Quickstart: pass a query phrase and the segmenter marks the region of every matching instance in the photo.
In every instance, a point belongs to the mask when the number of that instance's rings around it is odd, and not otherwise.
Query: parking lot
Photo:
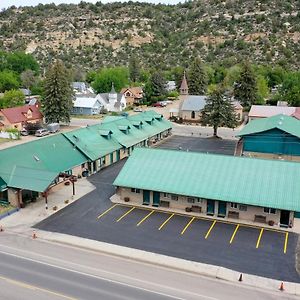
[[[205,138],[190,136],[192,137],[182,136],[172,136],[172,137],[160,144],[158,147],[164,149],[173,149],[186,151],[190,151],[210,153],[219,154],[234,155],[235,147],[237,141],[233,140],[228,140],[217,138],[209,137],[211,138]]]
[[[153,211],[151,207],[139,208],[122,205],[113,205],[109,199],[115,191],[112,183],[126,161],[122,160],[87,179],[96,186],[95,190],[35,226],[37,228],[50,231],[64,233],[105,242],[186,259],[199,262],[221,266],[245,273],[249,273],[285,281],[300,282],[300,278],[295,267],[295,254],[298,235],[291,233],[287,234],[281,231],[273,231],[226,222],[222,220],[216,221],[210,219],[187,216],[169,212]],[[167,141],[172,142],[173,137]]]

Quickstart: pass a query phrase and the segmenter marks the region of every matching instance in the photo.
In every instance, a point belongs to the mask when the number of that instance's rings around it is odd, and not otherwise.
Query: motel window
[[[231,201],[230,207],[236,209],[238,208],[238,204],[236,203],[232,203]]]
[[[178,196],[176,195],[171,195],[171,200],[178,201]]]
[[[131,187],[131,192],[134,193],[140,193],[140,189],[132,188]]]
[[[170,194],[166,193],[163,193],[163,197],[166,198],[170,198]]]
[[[191,197],[187,197],[187,202],[190,203],[195,203],[195,198]]]
[[[265,207],[264,209],[264,213],[272,214],[276,214],[276,209],[270,208]]]
[[[247,205],[240,205],[239,208],[240,211],[247,211]]]

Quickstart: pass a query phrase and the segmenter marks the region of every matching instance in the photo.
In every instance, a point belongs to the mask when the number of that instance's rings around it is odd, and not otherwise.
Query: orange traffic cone
[[[284,286],[283,282],[281,282],[279,290],[282,291],[284,291]]]
[[[0,226],[0,232],[3,232],[4,230],[1,224]]]
[[[242,282],[243,280],[243,278],[242,273],[241,273],[238,281]]]
[[[37,238],[36,231],[34,230],[32,234],[32,238],[35,239]]]

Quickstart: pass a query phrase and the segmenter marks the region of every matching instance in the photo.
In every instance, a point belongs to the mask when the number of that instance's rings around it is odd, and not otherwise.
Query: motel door
[[[207,215],[214,215],[215,207],[215,201],[213,200],[207,200]]]
[[[117,150],[116,155],[116,161],[119,161],[120,159],[120,150]]]
[[[113,162],[113,153],[110,153],[110,164],[114,163]]]
[[[150,191],[148,190],[143,190],[143,204],[145,205],[149,205],[150,203]]]
[[[290,212],[285,210],[281,210],[280,217],[280,225],[283,227],[287,227],[289,226],[289,222]]]
[[[218,204],[218,216],[223,217],[227,216],[226,215],[226,202],[222,201],[219,201]]]
[[[158,192],[154,191],[153,194],[153,206],[154,206],[158,207],[160,204],[160,192]]]

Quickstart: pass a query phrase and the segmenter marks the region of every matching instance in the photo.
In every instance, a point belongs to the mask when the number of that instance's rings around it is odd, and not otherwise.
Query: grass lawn
[[[103,118],[105,116],[103,115],[71,115],[72,118],[85,119],[99,119],[99,120]]]
[[[12,141],[12,139],[0,138],[0,143],[4,143],[10,141]]]

